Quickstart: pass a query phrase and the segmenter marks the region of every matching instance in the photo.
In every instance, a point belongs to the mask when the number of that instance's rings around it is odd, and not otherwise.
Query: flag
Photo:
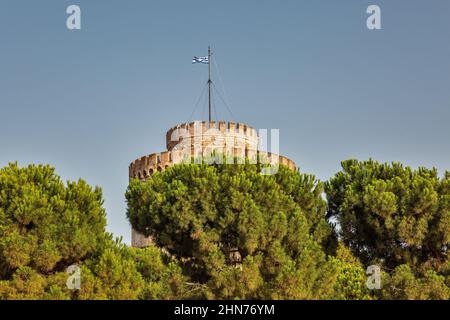
[[[197,57],[195,55],[192,61],[193,64],[197,63],[208,64],[209,64],[209,60],[208,56],[202,57]]]

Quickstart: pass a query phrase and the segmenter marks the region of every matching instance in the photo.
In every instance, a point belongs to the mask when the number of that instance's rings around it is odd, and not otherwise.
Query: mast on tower
[[[209,122],[211,122],[211,86],[212,82],[211,77],[211,54],[212,56],[211,50],[209,45],[208,47],[208,94],[209,118]]]
[[[211,68],[211,64],[212,52],[210,46],[208,46],[208,56],[204,56],[200,57],[195,55],[191,63],[196,64],[194,63],[208,64],[208,79],[207,83],[208,89],[208,118],[209,122],[211,122],[212,114],[211,116],[212,110],[212,89]]]

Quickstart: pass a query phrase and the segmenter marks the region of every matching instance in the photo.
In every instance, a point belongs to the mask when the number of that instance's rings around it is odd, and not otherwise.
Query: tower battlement
[[[248,141],[250,144],[255,145],[255,151],[258,143],[258,135],[256,129],[253,128],[243,123],[219,121],[217,124],[215,121],[206,122],[208,121],[195,121],[189,123],[179,124],[167,131],[166,136],[166,142],[167,150],[171,150],[178,144],[187,139],[195,140],[204,137],[206,138],[212,136],[218,137],[222,136],[228,138],[233,138],[244,141]]]
[[[186,160],[185,154],[181,150],[177,151],[167,151],[159,153],[153,153],[147,156],[144,156],[132,162],[129,167],[129,179],[137,178],[141,180],[145,180],[150,177],[156,172],[161,172],[173,165],[181,163]],[[292,160],[284,156],[262,151],[256,151],[257,158],[255,157],[260,163],[267,164],[278,164],[286,166],[292,170],[295,170],[296,166]],[[235,156],[240,156],[240,154],[235,154]]]

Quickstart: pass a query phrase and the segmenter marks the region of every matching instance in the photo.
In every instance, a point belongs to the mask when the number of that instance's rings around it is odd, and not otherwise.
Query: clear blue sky
[[[124,196],[128,181],[128,164],[137,157],[164,149],[166,128],[188,120],[206,79],[206,66],[190,64],[192,56],[205,54],[208,44],[212,44],[226,91],[227,100],[236,118],[257,128],[280,128],[280,151],[297,162],[302,172],[315,173],[320,179],[327,179],[340,169],[340,160],[351,158],[366,159],[370,157],[382,161],[399,161],[412,166],[437,167],[441,173],[450,166],[450,0],[369,1],[283,0],[174,1],[60,0],[0,0],[0,167],[16,159],[22,166],[31,163],[51,163],[64,180],[82,178],[103,188],[108,218],[108,230],[130,241],[130,226],[125,216],[126,208]],[[66,7],[71,4],[80,4],[82,12],[82,31],[66,30]],[[378,4],[382,10],[382,31],[369,31],[366,27],[366,9],[369,4]],[[218,104],[219,118],[229,119],[227,109]],[[194,118],[201,117],[200,107]]]

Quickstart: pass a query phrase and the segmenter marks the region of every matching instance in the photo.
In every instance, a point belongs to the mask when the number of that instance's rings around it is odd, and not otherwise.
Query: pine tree
[[[342,293],[345,283],[341,280],[341,287],[336,286],[342,268],[337,267],[338,258],[332,260],[325,254],[334,231],[325,218],[326,203],[322,197],[323,185],[312,176],[298,173],[282,166],[276,175],[261,175],[258,165],[193,165],[185,164],[174,166],[161,173],[156,173],[146,182],[132,180],[126,193],[128,205],[127,215],[133,227],[146,235],[153,235],[157,246],[165,250],[178,260],[184,261],[183,270],[193,283],[197,283],[202,297],[221,299],[309,299],[332,298],[365,298],[367,293],[364,289],[364,283],[357,283],[363,288],[353,294]],[[360,266],[355,265],[359,273],[364,272]]]
[[[101,188],[92,188],[83,181],[63,183],[52,167],[31,165],[22,169],[16,164],[11,164],[0,170],[0,299],[165,299],[183,297],[185,289],[185,279],[178,264],[160,250],[154,247],[138,250],[123,245],[120,240],[112,240],[112,236],[105,231],[106,220]],[[77,265],[80,269],[80,290],[73,290],[67,286],[69,274],[65,270],[72,265]]]
[[[436,169],[421,168],[413,170],[398,163],[382,164],[372,160],[366,161],[349,160],[342,162],[343,170],[336,174],[326,185],[326,191],[328,203],[328,217],[337,219],[340,226],[340,235],[344,242],[365,265],[376,264],[381,266],[386,272],[384,298],[409,298],[417,299],[448,297],[450,267],[448,253],[450,238],[450,172],[446,172],[442,178],[439,177]]]

